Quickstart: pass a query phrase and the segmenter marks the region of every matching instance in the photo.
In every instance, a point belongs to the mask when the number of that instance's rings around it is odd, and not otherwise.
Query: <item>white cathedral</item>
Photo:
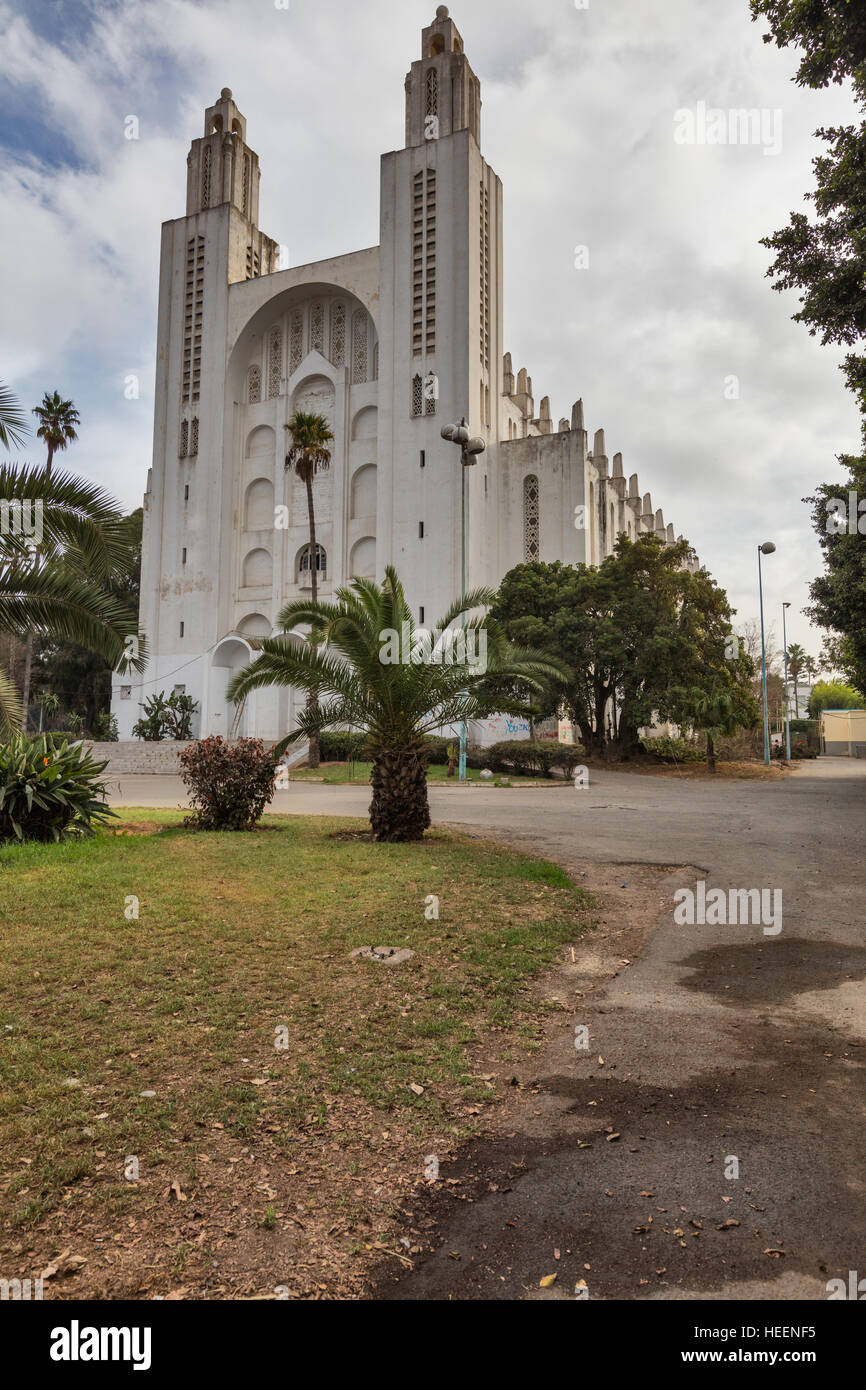
[[[275,741],[291,729],[303,696],[281,689],[254,692],[240,712],[225,697],[229,681],[252,657],[251,641],[273,633],[280,608],[309,588],[314,563],[323,597],[358,575],[381,579],[386,565],[396,566],[418,622],[432,627],[461,591],[463,471],[459,449],[441,437],[442,426],[465,420],[487,447],[467,473],[467,584],[496,586],[511,568],[525,561],[599,564],[620,534],[653,533],[672,543],[675,531],[615,455],[609,464],[603,431],[596,432],[591,453],[580,400],[555,429],[547,396],[536,406],[526,369],[515,374],[503,340],[503,186],[480,152],[481,91],[447,7],[440,6],[406,79],[406,147],[381,157],[380,245],[304,266],[280,270],[278,244],[258,229],[260,165],[246,138],[246,123],[227,88],[205,113],[204,136],[193,141],[188,160],[186,215],[162,226],[153,464],[145,497],[140,625],[151,657],[143,676],[114,676],[112,705],[121,739],[129,739],[146,696],[180,689],[200,703],[196,734],[247,735]],[[318,555],[309,555],[306,489],[285,466],[287,421],[297,409],[327,416],[334,436],[331,465],[314,480]]]

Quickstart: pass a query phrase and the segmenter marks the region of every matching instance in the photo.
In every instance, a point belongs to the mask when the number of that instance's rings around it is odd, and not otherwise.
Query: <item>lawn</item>
[[[0,1277],[34,1277],[64,1254],[45,1297],[275,1297],[352,1296],[386,1252],[408,1261],[401,1208],[424,1178],[428,1155],[445,1156],[491,1113],[520,1058],[536,1045],[548,1009],[531,982],[589,924],[593,903],[560,869],[455,832],[437,831],[415,845],[374,845],[358,822],[268,816],[256,833],[208,835],[185,832],[176,811],[126,811],[114,830],[85,843],[0,849]],[[397,967],[349,959],[352,949],[371,944],[409,948],[416,956]]]
[[[322,763],[318,769],[303,768],[291,771],[290,780],[324,782],[328,784],[343,784],[366,785],[371,782],[372,762],[357,761],[353,763],[344,762]],[[550,787],[566,785],[561,778],[544,779],[516,772],[496,776],[492,782],[481,778],[481,770],[467,768],[467,781],[484,785],[498,786],[506,784],[539,785]],[[441,783],[453,786],[459,785],[458,778],[448,779],[446,766],[432,765],[427,768],[427,783]]]

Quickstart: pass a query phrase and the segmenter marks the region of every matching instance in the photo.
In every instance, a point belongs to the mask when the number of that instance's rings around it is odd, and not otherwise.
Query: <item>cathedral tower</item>
[[[380,385],[380,532],[391,548],[383,558],[407,578],[407,592],[419,620],[421,608],[428,623],[444,612],[460,589],[461,484],[459,452],[440,438],[441,426],[467,418],[472,431],[493,445],[498,437],[498,402],[502,389],[502,187],[480,151],[481,88],[465,54],[463,41],[446,6],[440,6],[431,25],[421,32],[421,55],[406,78],[406,146],[382,158],[380,243],[382,371]],[[494,529],[485,512],[493,503],[487,455],[469,477],[469,583],[485,579]]]

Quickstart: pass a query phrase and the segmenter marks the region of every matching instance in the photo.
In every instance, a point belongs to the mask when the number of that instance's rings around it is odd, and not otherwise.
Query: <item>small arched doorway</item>
[[[233,677],[252,660],[252,651],[247,642],[237,637],[229,637],[219,644],[212,655],[209,679],[209,693],[207,717],[207,730],[209,735],[219,735],[226,739],[244,737],[251,717],[247,702],[240,708],[227,699],[227,690]]]

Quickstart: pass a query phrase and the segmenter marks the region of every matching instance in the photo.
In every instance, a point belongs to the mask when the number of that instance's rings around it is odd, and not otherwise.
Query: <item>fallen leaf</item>
[[[543,1277],[540,1281],[539,1287],[544,1288],[552,1287],[557,1281],[558,1276],[556,1273]]]

